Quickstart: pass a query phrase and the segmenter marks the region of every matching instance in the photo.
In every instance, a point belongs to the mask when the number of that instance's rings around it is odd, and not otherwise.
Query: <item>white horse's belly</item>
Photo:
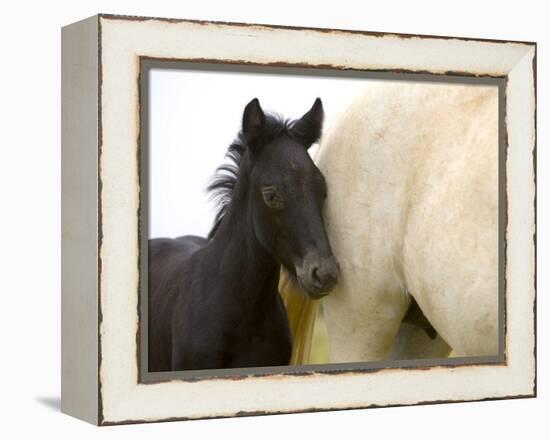
[[[436,84],[382,83],[370,87],[329,129],[324,137],[316,160],[326,177],[329,190],[326,212],[327,228],[333,249],[341,263],[341,281],[335,290],[324,300],[333,361],[377,360],[386,358],[409,303],[408,291],[413,295],[430,322],[459,355],[496,354],[497,345],[498,259],[498,93],[496,87],[479,87]]]

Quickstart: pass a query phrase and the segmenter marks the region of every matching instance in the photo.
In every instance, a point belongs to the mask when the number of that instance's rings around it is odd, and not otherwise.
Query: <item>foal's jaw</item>
[[[339,273],[339,265],[335,257],[332,255],[328,257],[322,257],[312,252],[308,252],[304,258],[301,265],[296,268],[296,277],[301,288],[306,292],[308,296],[314,299],[318,299],[327,295],[334,287],[338,281]]]

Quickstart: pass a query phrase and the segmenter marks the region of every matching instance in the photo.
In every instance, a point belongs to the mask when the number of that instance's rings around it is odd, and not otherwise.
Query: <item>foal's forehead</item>
[[[275,185],[280,187],[310,189],[322,184],[323,178],[321,173],[312,160],[306,148],[302,145],[294,141],[295,142],[275,142],[267,146],[265,151],[256,167],[253,178],[261,185]]]
[[[272,141],[266,148],[266,153],[265,157],[267,166],[271,168],[271,166],[284,170],[299,172],[315,172],[316,168],[306,148],[291,137],[283,134]]]

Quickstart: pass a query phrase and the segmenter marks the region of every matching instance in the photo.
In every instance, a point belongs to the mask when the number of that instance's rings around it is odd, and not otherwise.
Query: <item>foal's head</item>
[[[279,118],[264,113],[257,98],[246,106],[243,116],[241,138],[243,161],[240,172],[246,172],[248,189],[244,192],[249,214],[249,221],[256,238],[285,268],[295,276],[300,286],[312,297],[321,297],[334,287],[338,276],[338,264],[332,253],[323,222],[322,209],[327,193],[327,186],[324,178],[306,150],[320,138],[324,113],[320,99],[316,100],[311,109],[299,119],[292,121],[283,121]]]

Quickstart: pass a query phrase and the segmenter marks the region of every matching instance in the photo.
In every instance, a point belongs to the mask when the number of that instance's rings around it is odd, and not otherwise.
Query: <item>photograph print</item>
[[[273,367],[283,370],[391,367],[397,365],[430,365],[503,361],[503,243],[501,82],[490,78],[466,79],[405,74],[379,75],[340,71],[201,64],[161,61],[142,61],[141,90],[141,175],[144,182],[141,217],[143,277],[141,299],[145,312],[141,319],[144,372],[150,373],[180,372]]]

